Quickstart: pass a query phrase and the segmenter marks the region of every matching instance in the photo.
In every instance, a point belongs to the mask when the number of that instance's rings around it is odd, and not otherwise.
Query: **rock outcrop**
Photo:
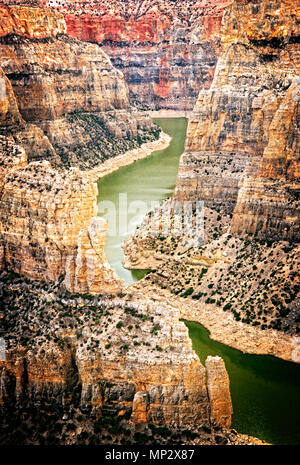
[[[189,310],[182,312],[183,317],[196,319],[211,329],[214,338],[243,350],[271,354],[292,360],[293,344],[292,335],[299,334],[299,241],[299,14],[299,8],[294,2],[269,0],[264,2],[237,0],[225,12],[222,40],[222,49],[211,88],[201,91],[188,125],[185,153],[181,157],[176,187],[172,201],[182,204],[186,201],[205,202],[203,243],[198,246],[187,235],[180,238],[181,243],[186,239],[185,250],[167,235],[149,240],[144,227],[125,243],[126,263],[128,267],[142,265],[146,269],[157,269],[144,282],[152,296],[160,293],[168,300],[168,291],[179,296],[176,308],[183,308],[182,299],[190,300]],[[247,341],[248,325],[263,329],[255,341],[255,329]],[[164,217],[168,201],[159,207],[157,217]],[[224,315],[224,324],[220,324],[220,308],[229,313],[230,318]],[[232,317],[238,332],[232,334]]]
[[[131,418],[132,422],[184,427],[190,425],[196,427],[213,424],[229,427],[232,410],[228,379],[220,359],[209,359],[207,370],[201,364],[192,348],[187,329],[178,319],[178,313],[165,306],[151,302],[97,297],[91,299],[84,296],[64,295],[56,285],[46,286],[37,282],[23,282],[19,278],[9,280],[14,292],[9,291],[5,283],[6,278],[2,274],[1,294],[4,310],[1,314],[3,333],[6,344],[5,358],[0,362],[0,405],[3,412],[14,411],[14,415],[26,407],[33,413],[38,409],[56,410],[60,417],[74,418],[74,410],[94,422],[101,417],[113,416]],[[17,317],[12,309],[22,300]],[[206,385],[206,370],[208,380]]]
[[[192,109],[201,88],[209,88],[213,78],[217,57],[219,53],[220,31],[224,7],[231,2],[226,0],[174,1],[167,0],[151,1],[143,1],[119,0],[112,3],[104,0],[93,2],[64,0],[57,5],[50,0],[43,2],[48,8],[56,8],[65,16],[68,34],[83,40],[100,44],[111,58],[114,65],[123,72],[129,86],[131,102],[153,110],[166,109],[181,111],[188,111]]]
[[[208,394],[210,401],[210,415],[212,420],[220,421],[218,420],[222,417],[222,421],[226,426],[230,426],[230,420],[232,412],[232,408],[230,400],[229,379],[224,362],[220,357],[216,357],[208,356],[205,363],[207,375],[207,384]]]
[[[85,292],[103,292],[109,284],[111,289],[120,289],[122,284],[110,269],[103,252],[104,231],[96,227],[101,220],[90,220],[97,214],[96,200],[97,188],[90,180],[86,180],[77,169],[59,173],[53,169],[48,161],[27,163],[26,154],[22,148],[9,141],[2,146],[1,168],[3,172],[0,202],[1,246],[1,260],[2,268],[9,269],[34,279],[55,280],[66,273],[66,285],[69,290]]]
[[[215,77],[210,90],[202,90],[189,121],[185,151],[181,158],[174,198],[181,203],[188,201],[203,201],[205,206],[218,211],[222,217],[234,214],[231,226],[232,233],[244,236],[250,234],[263,238],[282,240],[296,240],[299,236],[299,204],[298,197],[299,161],[299,27],[297,21],[300,10],[289,1],[279,3],[275,1],[264,2],[236,1],[225,14],[221,56],[218,63]]]
[[[236,1],[229,9],[225,16],[222,40],[222,50],[214,81],[209,91],[201,92],[189,124],[185,154],[181,160],[175,196],[181,200],[192,197],[203,200],[210,206],[220,206],[233,211],[238,200],[231,231],[240,234],[250,233],[264,237],[275,235],[279,238],[296,239],[299,234],[299,222],[297,198],[297,179],[299,175],[299,99],[298,91],[299,61],[299,8],[290,1],[275,2]]]
[[[15,34],[28,37],[32,39],[37,38],[41,39],[49,37],[49,31],[51,37],[56,37],[57,35],[66,33],[66,24],[62,15],[49,11],[41,9],[35,9],[35,11],[30,11],[26,8],[21,7],[15,8],[16,2],[7,1],[9,2],[1,2],[0,9],[0,15],[1,19],[0,28],[0,36],[5,36],[9,34]],[[19,6],[26,5],[30,7],[31,2],[25,2],[19,2]],[[34,21],[31,19],[34,13]],[[7,4],[10,8],[3,5]]]
[[[0,190],[0,233],[1,267],[13,270],[34,279],[57,280],[59,276],[65,275],[65,284],[70,291],[86,292],[119,291],[123,284],[110,268],[103,253],[104,229],[97,219],[90,222],[97,214],[96,204],[97,190],[89,173],[85,175],[77,168],[85,169],[97,166],[105,160],[139,147],[147,141],[154,142],[159,138],[160,132],[147,115],[139,113],[129,106],[128,91],[122,74],[113,67],[108,57],[98,46],[81,42],[65,34],[66,26],[62,16],[52,11],[36,8],[12,6],[1,6],[0,31],[0,112],[1,166],[2,174]]]
[[[130,108],[128,98],[128,90],[121,72],[114,68],[108,56],[95,44],[83,43],[65,34],[66,27],[62,16],[52,11],[26,7],[3,7],[3,17],[1,17],[2,33],[0,39],[0,65],[11,86],[7,98],[12,99],[13,95],[18,109],[12,107],[14,118],[10,123],[10,132],[14,139],[27,150],[29,159],[47,159],[54,165],[62,165],[68,167],[75,165],[85,169],[93,167],[111,157],[139,146],[144,142],[157,140],[159,132],[148,116]],[[5,124],[7,133],[8,120]],[[24,129],[24,121],[28,124]]]

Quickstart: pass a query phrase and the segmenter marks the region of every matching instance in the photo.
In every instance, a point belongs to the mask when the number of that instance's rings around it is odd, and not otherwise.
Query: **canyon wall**
[[[226,11],[223,22],[222,48],[213,83],[209,90],[202,90],[189,121],[185,150],[181,157],[174,196],[156,209],[154,215],[161,226],[168,213],[168,207],[188,201],[204,202],[202,231],[190,236],[184,232],[178,239],[172,233],[155,235],[148,234],[146,218],[141,227],[124,245],[126,267],[151,269],[155,271],[133,287],[137,292],[142,286],[147,294],[170,301],[182,311],[182,317],[199,321],[208,328],[215,339],[244,351],[272,354],[293,361],[293,337],[300,333],[299,300],[299,56],[299,6],[290,0],[276,1],[236,0]],[[177,205],[179,213],[173,213],[170,224],[180,224],[184,220]],[[201,243],[194,244],[198,237]],[[192,217],[197,218],[195,210]]]
[[[36,9],[34,12],[34,22],[32,18],[33,11],[26,8],[14,8],[15,5],[19,4],[19,6],[25,5],[29,6],[33,4],[33,2],[19,2],[10,1],[6,2],[1,2],[0,9],[1,22],[0,27],[0,37],[10,34],[16,34],[27,37],[32,39],[37,38],[55,37],[60,33],[66,33],[66,25],[63,16],[54,12],[46,11],[42,9]],[[8,8],[4,5],[10,6],[12,8]]]
[[[165,202],[156,212],[156,219],[162,223],[169,210],[177,200],[181,204],[186,201],[204,202],[204,215],[205,231],[199,241],[206,242],[231,229],[231,232],[241,237],[251,234],[262,239],[291,240],[297,241],[299,237],[299,202],[298,198],[299,156],[299,8],[291,2],[270,2],[238,1],[227,8],[223,22],[222,48],[214,79],[210,89],[201,91],[189,120],[185,150],[180,160],[177,181],[172,202]],[[133,237],[125,241],[126,267],[153,269],[163,263],[164,253],[160,253],[161,243],[148,235],[143,224]],[[195,246],[195,241],[187,235],[181,239],[173,236],[172,253],[178,253]]]
[[[139,113],[130,107],[128,99],[128,90],[121,72],[114,68],[106,54],[96,45],[81,42],[65,34],[66,26],[62,16],[52,11],[38,8],[1,6],[0,31],[0,120],[1,154],[0,223],[1,267],[38,279],[53,280],[65,274],[65,284],[69,290],[83,292],[118,291],[123,285],[110,268],[104,255],[105,226],[97,219],[90,220],[97,215],[96,201],[97,189],[90,176],[79,170],[87,170],[117,155],[140,146],[145,142],[158,140],[160,132],[147,115]]]
[[[162,305],[144,299],[140,302],[127,301],[123,283],[110,268],[104,253],[106,222],[95,216],[97,191],[90,169],[105,159],[159,138],[159,130],[153,126],[149,117],[130,108],[127,88],[122,74],[114,68],[105,53],[95,44],[83,43],[67,35],[62,17],[40,8],[1,7],[3,21],[0,40],[1,89],[0,108],[0,241],[1,345],[0,376],[1,441],[16,440],[18,433],[30,443],[45,441],[44,431],[48,431],[65,421],[80,431],[82,420],[88,425],[90,437],[96,431],[99,419],[125,418],[133,423],[150,423],[182,428],[191,425],[211,431],[214,426],[229,428],[231,420],[232,408],[227,374],[222,361],[218,360],[204,368],[192,348],[188,332],[177,313]],[[20,431],[17,423],[28,412],[26,431]],[[47,416],[47,425],[44,429],[40,411]],[[210,432],[206,441],[211,442],[213,438]],[[64,444],[65,438],[59,437],[59,442]],[[210,379],[209,394],[206,378]]]
[[[10,412],[15,416],[25,408],[30,408],[29,423],[33,414],[39,410],[56,412],[60,419],[76,421],[78,415],[87,419],[92,424],[102,417],[130,418],[133,423],[150,423],[163,426],[180,427],[191,426],[195,429],[216,425],[230,427],[232,409],[228,378],[223,361],[218,358],[211,358],[205,368],[200,362],[192,348],[187,329],[178,319],[178,314],[166,306],[147,301],[133,301],[100,297],[88,298],[62,294],[56,285],[46,286],[39,282],[23,282],[19,279],[10,279],[10,285],[14,292],[9,291],[2,278],[0,288],[4,311],[1,315],[6,343],[4,354],[0,362],[0,408],[4,415],[1,420],[3,428],[10,422]],[[13,310],[22,300],[17,317]]]
[[[58,164],[68,167],[75,165],[83,169],[91,168],[113,156],[138,146],[147,141],[155,140],[159,134],[157,128],[153,126],[149,117],[134,110],[129,106],[128,91],[122,73],[115,69],[106,54],[96,45],[81,42],[65,34],[66,26],[62,16],[51,11],[25,7],[2,7],[2,30],[0,41],[0,62],[2,70],[10,82],[20,114],[27,124],[26,128],[19,124],[15,124],[9,129],[17,143],[24,146],[28,152],[29,159],[47,159],[54,165]]]
[[[226,11],[222,41],[222,50],[213,84],[209,90],[201,92],[190,120],[186,145],[186,152],[181,159],[175,195],[179,200],[192,199],[204,200],[207,205],[234,211],[232,232],[242,235],[249,233],[261,236],[296,239],[299,235],[299,214],[297,197],[299,172],[299,7],[290,1],[276,2],[237,1]]]
[[[59,3],[45,0],[40,2],[49,8],[57,9],[65,16],[68,34],[83,40],[100,44],[111,58],[114,65],[123,72],[130,89],[130,101],[144,108],[153,110],[166,109],[180,111],[191,111],[201,88],[209,88],[212,81],[220,45],[220,32],[224,7],[231,2],[227,0],[179,0],[175,1],[167,0],[152,1],[148,0],[120,0],[113,2],[98,0],[94,2],[64,0]]]
[[[60,276],[65,275],[65,284],[70,291],[93,292],[119,291],[123,285],[109,266],[103,251],[106,231],[100,218],[94,218],[97,213],[96,200],[97,188],[91,181],[84,178],[78,169],[73,168],[70,172],[58,172],[51,167],[49,161],[28,162],[26,153],[23,148],[2,137],[1,169],[0,220],[1,229],[0,240],[0,259],[1,269],[8,269],[34,279],[57,280]]]

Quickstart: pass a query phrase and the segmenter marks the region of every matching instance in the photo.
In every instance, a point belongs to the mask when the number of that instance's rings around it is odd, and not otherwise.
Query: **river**
[[[230,386],[234,412],[231,426],[241,433],[250,434],[273,444],[300,444],[300,366],[271,357],[245,354],[222,344],[212,341],[207,330],[197,323],[186,322],[194,349],[203,363],[208,355],[219,355],[224,359],[230,379]],[[122,219],[126,212],[120,210],[119,194],[127,194],[128,205],[137,200],[146,202],[150,209],[151,201],[164,199],[172,195],[175,186],[179,160],[180,156],[184,149],[187,122],[185,118],[154,119],[172,138],[170,146],[164,150],[155,152],[149,157],[122,168],[98,181],[99,197],[97,202],[113,202],[116,207],[115,211],[111,208],[104,212],[103,216],[107,219],[110,228],[114,226],[115,214]],[[108,260],[117,273],[128,285],[144,276],[145,271],[130,271],[122,268],[123,252],[121,246],[126,237],[134,231],[135,225],[141,222],[144,212],[133,211],[128,216],[129,221],[135,217],[135,221],[122,231],[118,230],[116,234],[108,236],[105,250]]]
[[[98,181],[98,208],[101,208],[100,202],[111,202],[115,205],[116,209],[112,207],[105,210],[102,216],[107,220],[109,233],[107,237],[105,252],[108,260],[119,276],[124,280],[127,285],[131,284],[145,275],[143,270],[127,270],[121,265],[124,257],[122,246],[124,241],[135,229],[135,225],[140,224],[144,216],[145,212],[134,211],[134,207],[127,215],[124,208],[120,208],[120,196],[126,195],[128,207],[137,201],[147,204],[150,211],[152,201],[160,201],[172,195],[175,186],[180,155],[183,153],[187,126],[187,118],[162,118],[154,120],[162,129],[172,137],[171,143],[166,149],[154,152],[151,156],[119,169],[111,174],[106,176]],[[127,219],[128,227],[119,228],[119,222]],[[117,220],[115,229],[115,213],[117,213]],[[116,229],[117,234],[111,234]]]

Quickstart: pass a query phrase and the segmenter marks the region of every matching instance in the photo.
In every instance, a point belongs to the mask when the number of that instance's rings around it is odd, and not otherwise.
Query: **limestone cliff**
[[[198,246],[187,234],[176,241],[168,234],[150,239],[144,227],[125,242],[126,266],[150,268],[158,270],[143,281],[151,295],[170,299],[169,292],[178,297],[175,305],[182,310],[183,317],[195,319],[210,328],[214,337],[241,350],[273,354],[292,361],[293,343],[291,335],[299,334],[299,207],[299,9],[293,1],[259,1],[236,0],[227,10],[224,17],[221,53],[210,90],[202,90],[189,121],[185,151],[181,158],[174,197],[158,208],[157,217],[164,218],[169,202],[204,201],[204,233]]]
[[[208,356],[205,364],[207,372],[207,385],[210,402],[211,414],[210,412],[211,418],[216,419],[222,418],[225,424],[227,423],[227,426],[230,426],[228,415],[228,408],[230,408],[230,398],[228,397],[229,389],[229,378],[225,366],[224,361],[220,357],[216,357]]]
[[[296,182],[299,175],[299,100],[298,95],[299,81],[299,7],[290,1],[275,2],[236,1],[226,14],[222,39],[222,52],[218,63],[216,75],[210,90],[201,92],[189,124],[185,155],[182,157],[175,196],[180,199],[195,197],[213,206],[219,205],[233,210],[238,200],[231,230],[240,234],[249,233],[271,238],[272,234],[280,238],[296,239],[299,234],[299,223]]]
[[[59,422],[74,421],[78,431],[84,422],[95,428],[101,418],[131,419],[131,422],[154,424],[174,428],[192,427],[201,440],[201,427],[212,428],[216,425],[229,427],[232,410],[228,380],[220,359],[209,359],[206,370],[193,351],[186,326],[178,321],[178,313],[165,306],[145,300],[141,302],[125,298],[119,299],[102,296],[95,297],[64,294],[58,284],[51,285],[30,281],[25,282],[17,276],[13,277],[2,274],[0,287],[2,306],[1,318],[4,338],[6,342],[5,352],[0,363],[0,408],[5,415],[1,417],[3,431],[10,426],[10,412],[15,417],[29,407],[28,425],[41,437],[43,430],[34,419],[40,409],[47,412],[55,412]],[[52,428],[53,418],[49,418],[48,432]],[[210,433],[206,439],[209,444],[213,439]],[[26,441],[33,441],[27,431]],[[19,305],[18,315],[12,310]]]
[[[299,58],[299,27],[297,21],[300,9],[291,2],[270,2],[237,1],[226,11],[222,41],[222,49],[213,83],[209,90],[202,90],[189,121],[185,151],[181,158],[174,198],[180,202],[189,201],[203,201],[205,206],[219,212],[223,220],[228,226],[228,217],[234,214],[231,226],[233,232],[242,236],[253,234],[262,238],[296,240],[299,236],[299,203],[297,199],[299,171]],[[205,219],[210,230],[211,222],[208,214]],[[223,231],[217,225],[216,236]]]
[[[201,88],[209,88],[212,81],[219,49],[220,33],[223,9],[231,1],[221,0],[176,0],[141,1],[121,0],[110,2],[99,0],[94,2],[65,0],[56,5],[51,0],[42,2],[48,7],[57,9],[65,16],[68,34],[86,41],[99,43],[111,58],[114,65],[123,72],[129,86],[131,102],[153,110],[164,109],[187,111],[192,109]]]
[[[117,155],[140,146],[146,141],[156,141],[160,134],[147,115],[140,114],[129,106],[128,91],[122,74],[113,67],[108,57],[98,46],[84,43],[65,35],[65,22],[60,14],[38,8],[1,6],[0,31],[0,118],[1,158],[0,219],[1,268],[10,269],[30,277],[54,280],[64,274],[68,290],[83,292],[117,291],[122,287],[122,283],[111,270],[103,254],[104,228],[97,220],[89,221],[97,215],[96,206],[97,190],[88,174],[84,175],[78,168],[85,169],[93,167]]]
[[[0,220],[1,268],[9,269],[35,279],[55,280],[66,273],[66,284],[69,290],[79,290],[83,292],[96,292],[105,291],[109,285],[111,291],[120,289],[122,285],[109,267],[104,255],[102,243],[105,238],[105,230],[97,228],[100,219],[91,220],[96,214],[96,201],[97,189],[93,183],[82,176],[78,169],[59,173],[53,169],[48,161],[28,163],[26,154],[23,149],[2,137],[2,152],[1,156],[2,184],[0,191]],[[83,240],[89,234],[90,240]],[[98,278],[94,275],[98,273]]]
[[[76,443],[93,436],[96,443],[102,441],[102,435],[95,436],[108,421],[113,433],[132,435],[136,423],[153,424],[158,432],[177,434],[187,426],[189,435],[204,443],[220,441],[234,443],[238,439],[228,431],[232,411],[229,387],[221,377],[219,393],[215,382],[208,395],[206,375],[211,379],[214,375],[209,367],[205,369],[193,351],[187,330],[179,320],[179,315],[168,307],[143,299],[136,301],[124,292],[123,283],[111,269],[104,254],[106,223],[96,216],[96,189],[91,172],[78,169],[91,167],[90,160],[98,165],[103,159],[158,138],[159,132],[148,119],[129,107],[126,85],[120,72],[114,69],[106,55],[95,45],[82,43],[65,35],[63,19],[38,8],[3,7],[3,35],[0,39],[1,88],[0,115],[1,128],[0,141],[0,236],[1,350],[0,375],[1,443],[53,443],[53,436],[59,444]],[[18,426],[26,412],[26,428]],[[223,408],[219,408],[219,399],[224,399]]]
[[[62,16],[49,10],[26,7],[3,7],[0,25],[2,31],[0,39],[0,66],[10,83],[10,96],[14,94],[14,98],[23,121],[15,118],[10,124],[10,132],[18,144],[22,145],[28,152],[29,159],[47,159],[53,164],[69,167],[75,165],[84,169],[89,168],[113,156],[139,146],[146,141],[158,139],[159,132],[147,115],[140,114],[129,106],[128,91],[122,73],[115,69],[107,55],[97,45],[84,43],[65,35],[66,26]],[[24,122],[28,123],[24,129]]]
[[[1,24],[0,25],[0,36],[4,36],[10,34],[16,34],[30,38],[48,38],[50,33],[51,37],[55,37],[58,33],[66,33],[66,26],[63,15],[56,14],[42,9],[37,9],[29,14],[28,8],[14,8],[17,2],[7,1],[9,2],[1,2],[0,9]],[[26,4],[29,6],[33,2],[19,2],[19,5]],[[35,19],[33,22],[31,17],[34,12]],[[4,5],[12,6],[12,8],[8,8]]]

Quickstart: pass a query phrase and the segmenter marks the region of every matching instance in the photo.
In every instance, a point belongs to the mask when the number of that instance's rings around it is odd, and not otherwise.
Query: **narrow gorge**
[[[299,355],[300,346],[299,279],[299,7],[290,0],[242,0],[140,1],[3,0],[0,4],[0,445],[183,445],[299,444]],[[130,226],[118,231],[124,215]],[[201,231],[192,229],[200,217]],[[112,226],[114,218],[119,221],[115,234]],[[182,234],[184,221],[190,226]]]

